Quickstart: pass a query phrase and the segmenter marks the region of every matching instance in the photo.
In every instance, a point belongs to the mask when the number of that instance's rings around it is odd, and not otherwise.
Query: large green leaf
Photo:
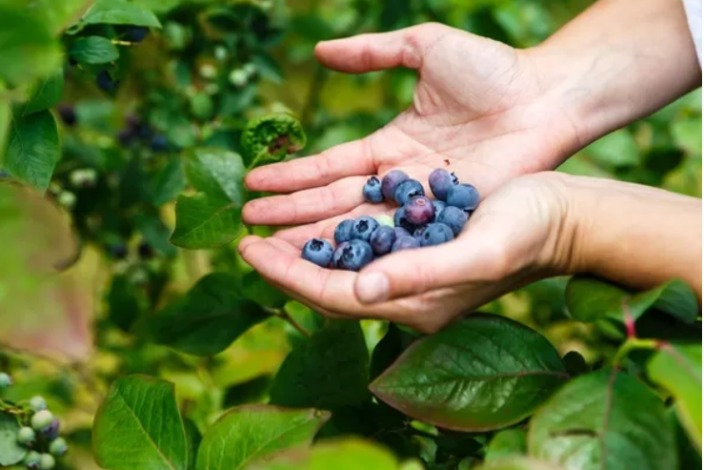
[[[282,449],[309,444],[319,429],[329,418],[329,413],[312,409],[287,409],[263,405],[249,405],[232,409],[221,417],[206,433],[200,445],[195,470],[236,470],[244,468],[253,461],[269,456]]]
[[[664,344],[648,363],[647,368],[649,377],[655,382],[672,394],[675,399],[675,405],[679,419],[696,447],[701,452],[702,446],[702,344]]]
[[[527,451],[527,436],[525,430],[517,428],[512,428],[498,432],[492,439],[487,447],[485,457],[485,461],[493,461],[503,459],[512,456],[524,455]]]
[[[475,314],[431,336],[420,340],[404,352],[394,364],[372,383],[371,388],[375,395],[392,406],[415,418],[449,429],[479,431],[501,428],[523,420],[569,377],[556,350],[544,337],[529,328],[509,319],[494,315]]]
[[[224,350],[239,336],[255,324],[268,317],[258,305],[244,298],[237,288],[237,277],[223,273],[211,273],[203,278],[187,293],[156,314],[145,318],[139,328],[155,342],[165,345],[186,353],[198,355],[212,355]]]
[[[279,405],[299,407],[307,406],[328,409],[361,404],[370,398],[367,390],[369,357],[361,327],[358,322],[339,320],[331,321],[308,340],[298,345],[287,357],[276,375],[270,394],[271,402]]]
[[[64,82],[63,69],[61,69],[54,74],[46,79],[39,81],[33,91],[31,98],[24,104],[20,106],[20,115],[24,116],[48,109],[56,105],[60,100],[63,92]]]
[[[28,9],[20,9],[0,2],[0,81],[5,81],[13,85],[20,85],[49,75],[59,67],[61,60],[60,48],[50,28],[38,17]]]
[[[203,193],[192,196],[179,196],[176,205],[176,227],[170,239],[171,243],[182,248],[193,249],[200,249],[211,248],[224,245],[234,239],[241,230],[241,208],[228,200],[213,198]]]
[[[180,158],[173,158],[151,178],[149,183],[151,199],[154,205],[159,206],[176,199],[186,185],[183,169]]]
[[[692,290],[685,282],[678,280],[672,280],[650,290],[635,294],[602,280],[588,276],[575,276],[569,281],[566,292],[566,299],[569,312],[574,319],[585,322],[591,322],[603,319],[608,319],[623,323],[624,319],[624,306],[627,306],[634,321],[641,317],[648,309],[654,308],[669,314],[688,324],[694,321],[699,313],[699,308],[697,299]]]
[[[93,0],[63,0],[59,1],[53,0],[33,0],[30,2],[24,2],[31,13],[40,17],[51,29],[55,34],[60,32],[69,26],[80,17],[81,13],[87,9]]]
[[[568,468],[587,470],[658,470],[676,468],[677,460],[673,430],[667,418],[664,404],[649,388],[631,376],[617,371],[601,370],[575,379],[566,385],[537,412],[531,421],[528,439],[529,454],[561,464]]]
[[[85,13],[81,19],[81,23],[85,25],[94,24],[120,24],[160,28],[161,25],[157,17],[150,11],[145,9],[140,6],[125,0],[97,0],[89,10]]]
[[[112,41],[104,37],[98,36],[89,36],[79,38],[72,44],[69,50],[69,55],[78,62],[86,64],[102,64],[112,62],[118,59],[120,55],[118,48]]]
[[[55,121],[51,113],[47,110],[23,117],[15,117],[12,123],[8,147],[4,161],[4,166],[7,171],[16,178],[42,191],[46,190],[50,181],[56,164],[60,157],[60,150],[58,133]]]
[[[218,149],[200,148],[186,159],[186,174],[191,185],[198,191],[212,196],[216,198],[226,199],[238,206],[242,205],[244,198],[243,182],[245,173],[245,169],[240,155],[234,152]]]
[[[17,444],[17,432],[20,426],[15,416],[6,413],[0,412],[0,466],[10,466],[19,463],[25,457],[27,450]]]
[[[173,384],[158,379],[142,376],[127,376],[114,383],[96,415],[93,427],[93,447],[96,460],[101,467],[107,470],[186,470],[189,462],[187,435],[175,400]]]

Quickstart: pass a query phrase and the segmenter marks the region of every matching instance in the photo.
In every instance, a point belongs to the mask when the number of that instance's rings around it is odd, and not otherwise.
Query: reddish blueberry
[[[431,200],[424,196],[419,196],[409,199],[404,205],[404,216],[412,225],[423,225],[432,222],[435,216],[435,209]]]
[[[393,244],[396,239],[396,234],[394,228],[382,225],[373,232],[370,238],[370,244],[373,250],[376,255],[383,255],[389,253]]]
[[[441,200],[445,200],[448,192],[451,186],[458,184],[457,178],[454,175],[443,169],[436,169],[429,175],[429,185],[431,190],[435,197]]]

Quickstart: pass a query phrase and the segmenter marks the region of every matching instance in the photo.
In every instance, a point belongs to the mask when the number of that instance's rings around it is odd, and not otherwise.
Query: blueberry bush
[[[358,77],[334,74],[316,65],[311,51],[318,40],[436,20],[524,48],[539,42],[587,5],[587,0],[546,1],[354,0],[248,0],[0,0],[0,242],[0,389],[0,468],[237,470],[242,469],[440,469],[529,470],[568,469],[645,470],[692,469],[701,466],[701,313],[694,294],[678,279],[644,292],[633,292],[586,275],[542,281],[499,299],[438,333],[423,336],[402,326],[378,321],[327,320],[273,288],[237,256],[236,243],[247,233],[269,234],[272,228],[243,226],[239,213],[244,201],[260,196],[245,190],[242,178],[250,168],[314,152],[364,135],[384,124],[411,100],[415,76],[404,69]],[[585,148],[559,170],[645,183],[688,194],[701,196],[701,94],[697,92]],[[373,182],[368,197],[380,197],[379,181]]]

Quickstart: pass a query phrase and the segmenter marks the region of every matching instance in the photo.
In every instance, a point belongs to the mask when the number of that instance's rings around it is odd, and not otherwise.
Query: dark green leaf
[[[150,182],[151,190],[151,197],[154,205],[159,206],[176,199],[185,186],[185,177],[180,158],[173,158],[157,173],[156,173]]]
[[[700,342],[699,344],[663,344],[647,365],[648,374],[651,379],[669,392],[675,399],[675,408],[681,423],[700,452],[702,447],[702,346]]]
[[[250,405],[232,409],[220,418],[206,433],[200,446],[195,470],[236,470],[244,468],[257,459],[267,457],[278,451],[294,446],[309,444],[322,424],[329,419],[329,413],[312,409],[287,409],[262,405]]]
[[[11,127],[9,144],[4,163],[5,169],[16,178],[42,191],[46,190],[50,181],[56,164],[60,157],[59,139],[55,121],[50,111],[43,111],[24,117],[15,117]]]
[[[233,240],[237,235],[241,228],[240,216],[241,212],[238,205],[227,200],[212,198],[205,194],[201,193],[193,196],[179,196],[176,205],[176,227],[170,239],[171,243],[182,248],[193,249],[200,249],[211,248],[223,245]]]
[[[0,168],[1,168],[6,147],[7,137],[9,132],[11,117],[11,110],[9,102],[3,98],[0,98]],[[5,91],[4,85],[0,82],[0,94]]]
[[[693,446],[689,437],[679,421],[676,410],[673,408],[669,408],[667,412],[670,421],[675,430],[675,438],[677,445],[677,451],[679,459],[679,470],[689,470],[702,468],[702,459],[699,451]]]
[[[559,356],[552,345],[538,333],[514,321],[495,315],[475,314],[434,335],[420,340],[404,352],[396,362],[371,384],[371,389],[377,397],[410,416],[449,429],[478,431],[495,429],[511,425],[524,419],[569,377]]]
[[[19,463],[25,456],[28,451],[17,443],[17,433],[20,426],[15,416],[6,413],[0,412],[0,466],[10,466]]]
[[[241,142],[246,154],[246,163],[250,169],[262,164],[279,161],[289,154],[295,153],[304,147],[306,142],[306,137],[300,122],[291,115],[282,113],[266,115],[249,121],[242,134]]]
[[[93,447],[96,460],[101,467],[107,470],[132,470],[136,469],[165,470],[187,470],[189,459],[186,432],[175,400],[173,384],[158,379],[141,376],[129,376],[118,380],[112,386],[105,400],[97,412],[93,428]]]
[[[130,331],[133,324],[139,317],[142,310],[142,305],[144,294],[130,282],[128,275],[123,274],[114,276],[106,299],[108,312],[108,319],[116,326],[124,331]]]
[[[136,216],[136,225],[141,233],[144,241],[156,250],[167,256],[175,256],[177,252],[176,248],[168,242],[170,234],[170,230],[156,214]]]
[[[202,440],[202,436],[195,424],[190,419],[184,419],[184,427],[186,435],[188,445],[189,453],[189,462],[187,468],[190,469],[194,469],[199,446]]]
[[[568,468],[578,468],[582,470],[621,470],[625,469],[656,470],[675,468],[676,456],[673,430],[667,418],[662,401],[646,386],[627,374],[615,371],[602,370],[575,379],[567,384],[538,411],[531,421],[528,439],[528,447],[531,455],[561,464]]]
[[[249,403],[260,403],[264,401],[270,388],[273,378],[268,375],[261,375],[245,382],[234,385],[226,389],[223,400],[223,407],[232,407]]]
[[[58,72],[46,79],[40,81],[36,86],[29,101],[22,105],[20,115],[24,116],[48,109],[56,105],[60,100],[62,95],[64,84],[63,70],[59,70]]]
[[[309,406],[326,409],[362,404],[370,398],[367,390],[368,376],[368,352],[362,331],[358,322],[337,320],[329,322],[322,330],[317,332],[307,341],[299,345],[289,354],[276,375],[270,394],[272,403],[285,406],[302,407]]]
[[[267,317],[259,306],[245,299],[237,289],[237,280],[235,276],[223,273],[211,273],[203,278],[185,295],[167,306],[160,312],[145,319],[140,329],[156,342],[189,354],[202,355],[211,355],[223,351],[239,336],[255,324]]]
[[[80,22],[85,25],[94,24],[119,24],[140,26],[161,28],[161,24],[157,18],[152,12],[125,0],[97,0],[94,4],[84,15]]]
[[[527,450],[527,439],[526,432],[522,429],[514,428],[500,431],[491,440],[487,448],[485,458],[486,461],[493,461],[505,458],[511,456],[517,456],[526,454]]]
[[[590,371],[590,369],[583,356],[579,352],[575,351],[569,351],[562,359],[566,369],[569,374],[573,377],[579,375],[586,373]]]
[[[271,308],[280,308],[284,306],[289,299],[288,296],[278,289],[267,283],[256,271],[252,271],[244,276],[242,280],[242,289],[245,296],[260,305]]]
[[[400,329],[396,324],[389,323],[387,332],[375,347],[372,353],[370,369],[370,373],[371,379],[375,379],[397,359],[405,349],[407,349],[416,338]]]
[[[207,194],[215,198],[227,199],[238,207],[242,206],[244,199],[243,182],[245,173],[245,169],[240,155],[226,150],[201,148],[195,151],[186,161],[186,173],[191,184],[197,191]]]
[[[99,36],[88,36],[79,38],[73,43],[69,51],[69,55],[78,62],[88,64],[102,64],[112,62],[118,59],[120,55],[118,48],[107,38]]]

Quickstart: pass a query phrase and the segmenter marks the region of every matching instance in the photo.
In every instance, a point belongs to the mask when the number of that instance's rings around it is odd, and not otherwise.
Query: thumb
[[[339,71],[351,73],[361,73],[402,66],[407,68],[416,69],[421,68],[423,55],[427,46],[442,33],[445,26],[434,24],[425,24],[385,33],[362,34],[348,38],[326,41],[318,43],[315,50],[317,58],[323,65]]]
[[[469,246],[458,240],[443,245],[400,252],[385,257],[374,262],[360,272],[355,281],[355,294],[359,301],[366,304],[377,303],[402,297],[421,294],[431,290],[477,281],[490,281],[497,277],[501,256],[497,253],[496,258],[490,253],[498,251],[487,247]]]

